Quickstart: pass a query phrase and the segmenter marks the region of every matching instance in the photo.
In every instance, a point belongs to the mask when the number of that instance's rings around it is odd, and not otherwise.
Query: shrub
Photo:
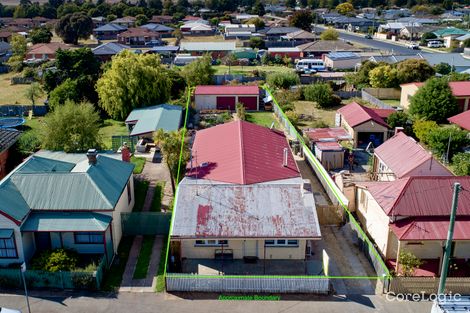
[[[296,127],[298,125],[299,119],[299,115],[293,111],[289,111],[285,112],[286,117],[287,117],[293,126]]]
[[[294,72],[288,71],[290,72],[276,72],[268,74],[266,80],[267,82],[271,87],[283,89],[287,89],[291,87],[300,83],[300,80],[297,74]]]
[[[458,153],[453,156],[452,161],[454,172],[456,175],[461,176],[465,176],[470,175],[470,153]]]
[[[439,155],[445,156],[444,160],[448,161],[456,153],[460,151],[464,147],[470,144],[470,140],[467,135],[469,135],[467,131],[462,130],[455,126],[449,126],[445,127],[440,127],[432,129],[426,137],[428,144],[432,151]]]
[[[415,121],[412,128],[415,135],[418,140],[423,143],[426,144],[428,143],[427,138],[427,137],[432,129],[438,128],[438,126],[436,122],[432,121],[420,120],[416,120],[418,121]]]
[[[40,149],[41,143],[41,141],[37,133],[37,132],[31,130],[22,134],[18,142],[18,146],[20,151],[23,153],[27,154],[35,152]]]
[[[341,104],[341,99],[337,96],[333,94],[333,91],[330,85],[326,83],[316,83],[318,84],[313,84],[306,87],[304,91],[304,96],[306,100],[316,102],[318,106],[323,108],[335,106]]]
[[[325,128],[329,127],[328,122],[327,124],[324,120],[320,119],[321,120],[316,120],[311,123],[310,127],[315,128]]]
[[[393,112],[387,119],[387,124],[393,129],[396,127],[403,127],[404,131],[407,135],[412,136],[414,135],[413,130],[413,123],[410,117],[407,113],[403,112]]]
[[[50,250],[42,252],[38,257],[34,258],[32,264],[32,268],[36,270],[40,270],[52,272],[65,271],[71,271],[75,269],[77,265],[78,261],[78,254],[75,250],[61,249],[54,250]]]
[[[412,253],[411,252],[401,251],[399,257],[399,263],[401,267],[403,275],[406,276],[413,276],[415,269],[420,267],[423,263],[419,258]]]
[[[237,103],[236,106],[236,111],[237,117],[241,120],[246,120],[246,111],[244,105],[241,103]]]

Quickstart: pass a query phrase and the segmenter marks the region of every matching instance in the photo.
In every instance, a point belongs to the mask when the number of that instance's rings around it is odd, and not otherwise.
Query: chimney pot
[[[95,165],[97,162],[97,155],[98,153],[96,149],[90,149],[87,151],[88,163],[91,165]]]
[[[395,135],[401,132],[404,132],[404,128],[402,127],[395,127],[395,134],[394,132]]]

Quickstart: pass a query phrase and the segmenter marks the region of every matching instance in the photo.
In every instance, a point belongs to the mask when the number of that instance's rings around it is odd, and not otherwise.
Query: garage
[[[216,108],[219,110],[235,110],[236,101],[236,97],[230,96],[218,96],[217,99],[216,104]]]
[[[382,132],[358,132],[358,138],[357,147],[364,148],[371,142],[375,146],[373,147],[377,147],[383,143],[383,139],[384,133]]]
[[[258,110],[258,106],[257,108],[258,102],[258,97],[243,96],[239,96],[238,99],[239,102],[243,104],[246,110],[251,110],[253,111]]]

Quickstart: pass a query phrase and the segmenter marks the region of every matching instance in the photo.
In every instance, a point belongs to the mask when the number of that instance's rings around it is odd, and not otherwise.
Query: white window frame
[[[265,240],[265,246],[268,247],[298,247],[299,245],[299,240],[295,239],[273,239],[269,240]],[[272,242],[274,243],[269,243]]]
[[[195,242],[195,246],[198,247],[217,246],[228,246],[228,240],[222,240],[208,239],[204,240],[202,239],[200,240],[196,240]]]

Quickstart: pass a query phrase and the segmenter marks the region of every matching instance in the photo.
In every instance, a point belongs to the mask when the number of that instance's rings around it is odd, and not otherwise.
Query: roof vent
[[[283,153],[283,167],[287,167],[288,165],[288,148],[284,148]]]
[[[201,163],[200,167],[203,168],[210,166],[209,165],[209,163],[208,162],[205,162]]]
[[[98,153],[96,149],[90,149],[87,151],[88,163],[91,165],[95,165],[97,162],[97,155]]]

